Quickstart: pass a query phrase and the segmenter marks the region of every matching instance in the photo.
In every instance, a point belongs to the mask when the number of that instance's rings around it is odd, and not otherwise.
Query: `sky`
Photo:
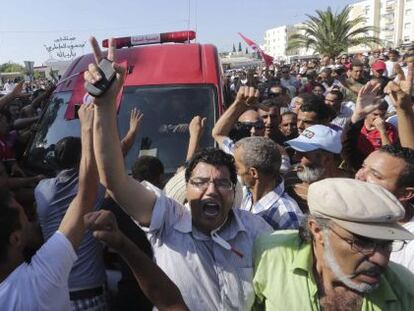
[[[318,9],[323,10],[330,6],[335,10],[340,10],[346,5],[357,2],[357,0],[235,0],[91,0],[73,0],[69,1],[55,0],[26,0],[12,1],[0,0],[0,64],[9,61],[21,63],[26,60],[34,61],[37,67],[51,57],[58,58],[56,50],[49,53],[46,48],[59,44],[58,39],[62,43],[81,45],[86,42],[86,46],[72,49],[77,56],[91,52],[87,39],[93,34],[100,41],[105,38],[184,30],[189,28],[197,31],[197,43],[214,43],[220,51],[231,51],[233,43],[237,46],[241,39],[236,33],[240,32],[259,44],[263,44],[265,30],[279,26],[298,23],[306,20],[306,14],[313,14]]]

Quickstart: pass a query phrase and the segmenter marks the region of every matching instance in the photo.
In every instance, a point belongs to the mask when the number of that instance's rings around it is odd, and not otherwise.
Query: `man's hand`
[[[203,133],[205,125],[207,118],[202,118],[199,116],[195,116],[191,121],[189,125],[189,128],[190,136],[195,137],[201,137],[201,136]]]
[[[406,78],[403,70],[398,70],[397,75],[399,81],[392,81],[388,83],[384,91],[389,94],[393,104],[396,109],[412,109],[412,99],[413,83],[413,79],[414,63],[410,62],[408,65],[408,73]]]
[[[260,94],[259,95],[259,90],[255,89],[254,87],[242,86],[241,85],[238,92],[236,97],[235,102],[239,103],[243,103],[247,106],[252,107],[256,104]]]
[[[89,213],[84,216],[84,220],[85,228],[91,230],[95,238],[106,243],[110,247],[117,251],[123,248],[124,242],[124,235],[119,231],[116,219],[112,212],[105,210],[99,210],[101,211],[93,212]]]
[[[81,128],[82,131],[88,131],[92,132],[93,130],[94,110],[94,105],[90,104],[84,104],[82,105],[81,105],[78,111]]]
[[[109,46],[107,54],[107,59],[113,62],[112,66],[116,73],[115,80],[107,91],[103,95],[98,98],[95,98],[94,103],[97,105],[102,105],[109,104],[114,105],[116,98],[118,94],[122,88],[125,78],[126,73],[126,69],[115,62],[115,41],[112,37],[109,41]],[[97,41],[94,37],[91,37],[90,41],[93,51],[95,59],[96,64],[89,64],[88,69],[84,74],[85,83],[89,82],[93,84],[101,80],[102,78],[101,74],[98,69],[98,65],[104,56],[101,51],[99,45]]]
[[[359,90],[355,108],[354,112],[351,119],[352,123],[355,123],[373,111],[379,106],[380,102],[380,97],[378,97],[378,92],[382,86],[378,83],[376,84],[369,82]]]
[[[373,124],[377,130],[381,133],[385,133],[386,132],[385,121],[381,118],[377,117],[379,118],[376,118],[373,122]]]
[[[137,133],[142,123],[143,113],[142,115],[141,111],[136,108],[133,108],[130,115],[130,122],[129,131],[134,132],[132,133]]]

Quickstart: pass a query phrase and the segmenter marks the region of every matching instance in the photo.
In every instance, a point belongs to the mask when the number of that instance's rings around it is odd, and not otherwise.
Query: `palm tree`
[[[325,11],[316,10],[316,16],[307,15],[308,19],[302,26],[298,27],[298,31],[290,36],[288,40],[288,46],[287,50],[291,50],[299,48],[313,49],[317,53],[321,55],[326,55],[332,57],[338,56],[341,52],[345,52],[349,48],[354,46],[363,45],[369,46],[375,44],[381,44],[381,40],[374,34],[378,32],[376,28],[372,26],[363,26],[366,19],[362,16],[350,20],[349,15],[351,8],[347,6],[339,13],[334,13],[330,7]],[[369,35],[370,31],[375,35]]]

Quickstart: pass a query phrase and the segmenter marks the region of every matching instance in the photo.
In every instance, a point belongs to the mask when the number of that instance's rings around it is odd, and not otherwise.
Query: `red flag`
[[[247,44],[255,51],[257,50],[257,51],[265,62],[266,64],[266,66],[270,66],[273,62],[273,57],[265,53],[264,52],[255,42],[246,37],[240,33],[238,33]]]

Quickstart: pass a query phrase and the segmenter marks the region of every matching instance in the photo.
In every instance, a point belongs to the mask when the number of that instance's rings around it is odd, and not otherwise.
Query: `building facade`
[[[294,25],[285,25],[273,28],[266,31],[264,40],[265,42],[263,46],[264,52],[274,57],[275,61],[290,61],[291,58],[304,57],[304,56],[313,55],[314,50],[307,50],[303,48],[287,51],[288,42],[288,38],[292,35],[296,33],[300,32],[299,28],[302,24],[298,24]]]
[[[370,26],[374,26],[377,30],[376,34],[382,41],[381,47],[397,47],[406,44],[410,44],[414,39],[414,13],[414,0],[364,0],[351,5],[350,19],[360,16],[366,17],[365,25]],[[368,47],[358,46],[353,48],[348,52],[354,52],[368,50]]]
[[[408,45],[414,41],[414,0],[365,0],[351,4],[350,19],[354,19],[360,16],[365,18],[364,26],[374,26],[377,31],[367,34],[379,37],[382,41],[381,47],[397,47],[403,45]],[[299,31],[300,24],[295,25],[285,25],[276,27],[265,31],[264,40],[264,51],[268,54],[274,57],[275,61],[288,61],[292,58],[302,58],[313,55],[314,51],[311,50],[299,49],[295,51],[287,51],[288,37],[292,34]],[[349,49],[349,53],[363,52],[371,49],[367,46],[361,45]]]

